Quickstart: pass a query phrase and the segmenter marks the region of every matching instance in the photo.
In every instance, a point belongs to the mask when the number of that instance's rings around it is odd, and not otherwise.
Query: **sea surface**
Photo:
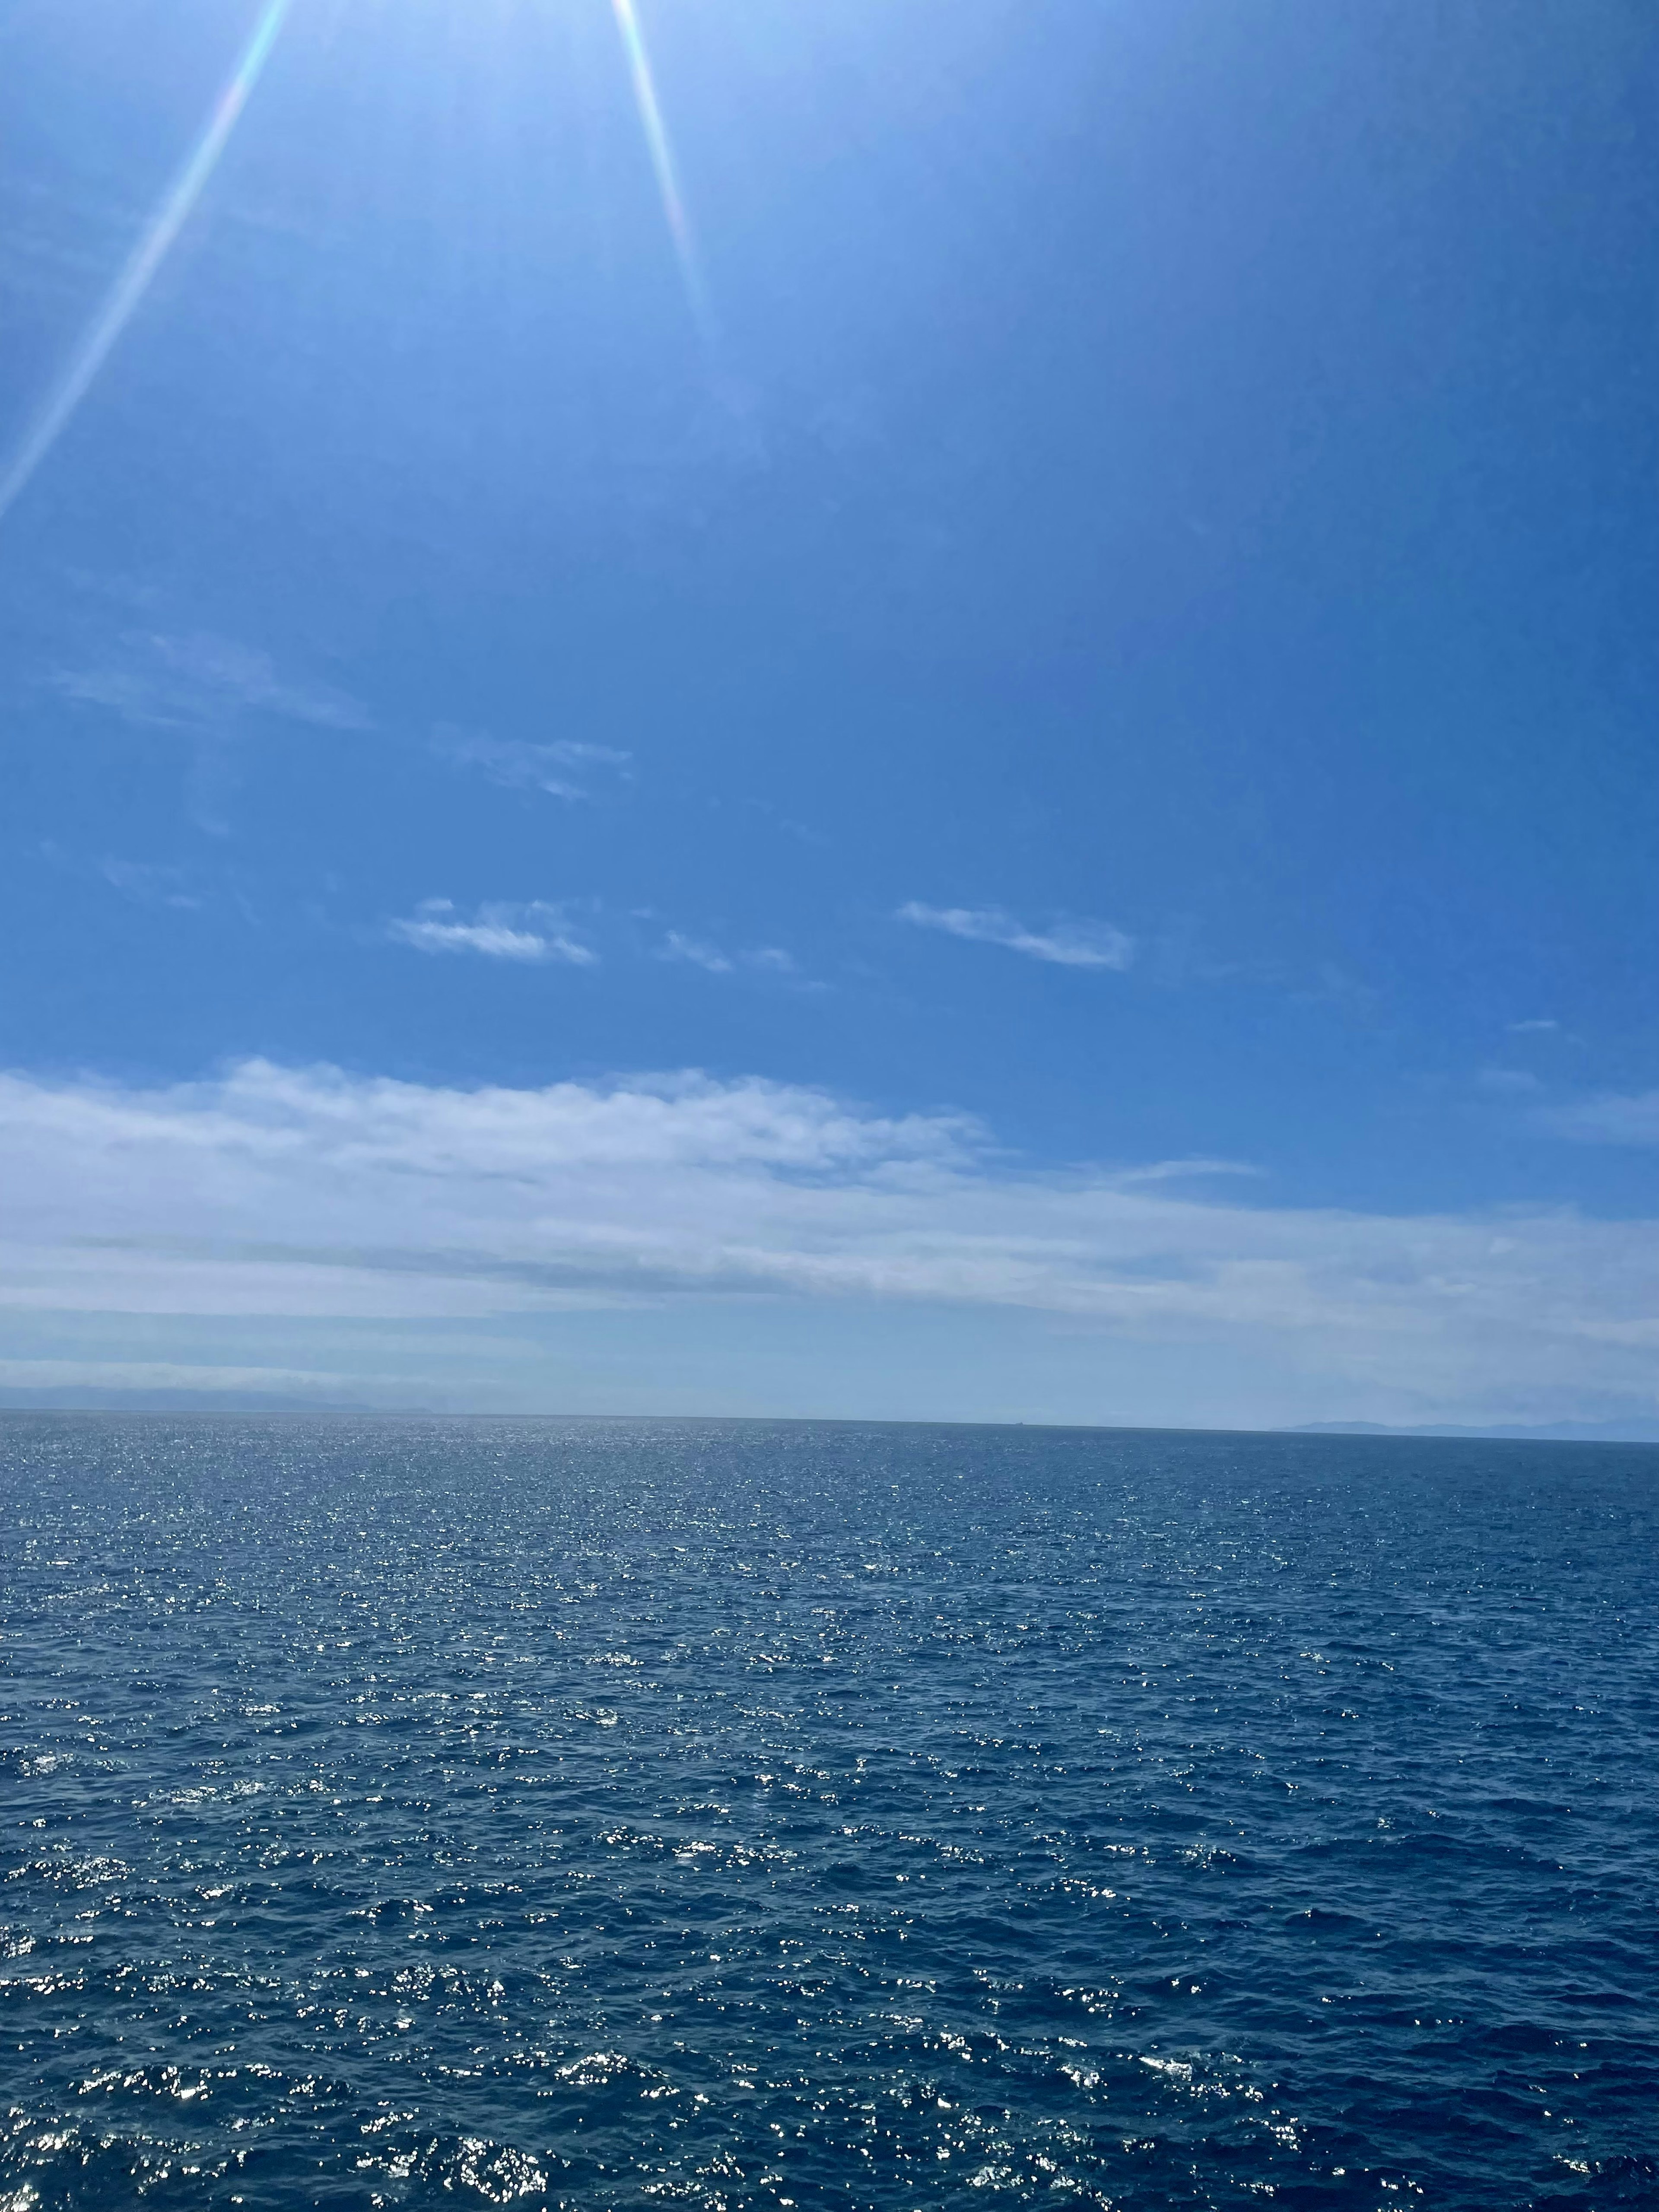
[[[548,2205],[576,2209],[988,2206],[1582,2208],[1659,2204],[1659,1449],[1640,1447],[915,1425],[0,1415],[0,2207]]]

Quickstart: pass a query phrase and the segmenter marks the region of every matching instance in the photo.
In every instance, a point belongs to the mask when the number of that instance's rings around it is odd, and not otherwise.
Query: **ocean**
[[[0,2208],[458,2206],[899,2209],[912,2206],[1598,2208],[1659,2204],[1658,1450],[1650,1447],[860,1424],[311,1419],[0,1414],[4,1882],[0,1893]]]

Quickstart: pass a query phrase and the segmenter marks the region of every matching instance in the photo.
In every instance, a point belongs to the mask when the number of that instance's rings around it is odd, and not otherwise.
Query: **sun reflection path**
[[[627,58],[641,125],[692,315],[707,353],[714,352],[715,329],[713,313],[657,93],[644,39],[633,0],[611,0]]]
[[[287,12],[289,0],[268,0],[234,71],[220,96],[197,143],[0,477],[0,518],[5,517],[75,413],[137,307],[205,186],[269,56]]]

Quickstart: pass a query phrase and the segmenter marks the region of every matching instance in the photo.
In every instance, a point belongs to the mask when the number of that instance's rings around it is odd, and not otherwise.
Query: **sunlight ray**
[[[633,0],[611,0],[627,58],[641,121],[691,313],[705,348],[712,353],[715,337],[713,313],[641,29]]]
[[[289,0],[268,0],[237,66],[221,94],[196,144],[0,477],[0,519],[9,512],[65,428],[137,307],[207,183],[273,47]]]

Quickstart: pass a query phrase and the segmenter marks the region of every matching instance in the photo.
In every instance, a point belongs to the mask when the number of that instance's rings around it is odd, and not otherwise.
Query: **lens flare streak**
[[[629,69],[640,118],[692,315],[706,349],[714,349],[714,318],[653,75],[648,55],[633,0],[611,0]]]
[[[206,185],[271,51],[287,11],[289,0],[268,0],[236,69],[219,98],[198,142],[0,478],[0,518],[8,513],[65,428],[139,304]]]

